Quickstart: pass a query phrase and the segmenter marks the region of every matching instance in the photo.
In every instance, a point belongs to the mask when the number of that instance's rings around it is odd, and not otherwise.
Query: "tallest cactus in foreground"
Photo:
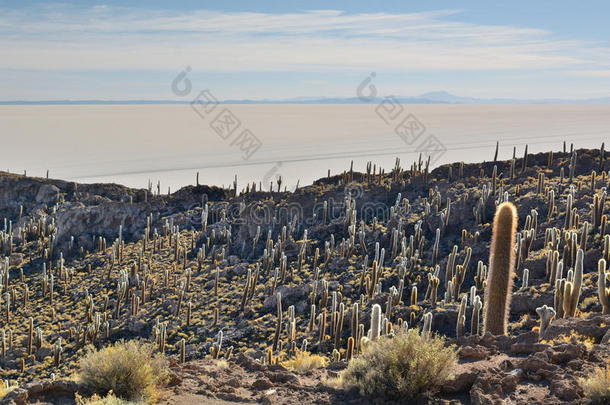
[[[518,218],[517,211],[513,204],[507,202],[498,206],[493,223],[493,231],[490,255],[489,273],[485,292],[484,319],[484,331],[496,335],[503,335],[507,333],[507,323],[511,299],[515,262],[515,243]]]

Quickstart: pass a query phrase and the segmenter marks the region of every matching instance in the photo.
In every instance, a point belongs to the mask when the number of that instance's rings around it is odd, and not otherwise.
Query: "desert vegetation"
[[[605,404],[610,403],[610,369],[608,364],[605,366],[597,369],[586,377],[581,379],[580,382],[583,388],[585,395],[585,397],[590,404]]]
[[[297,372],[302,373],[308,372],[317,368],[323,367],[327,365],[330,360],[326,357],[321,355],[312,354],[308,352],[297,351],[292,358],[281,363],[286,368]]]
[[[93,351],[87,354],[80,360],[78,374],[78,378],[87,389],[98,394],[106,395],[110,393],[122,398],[126,398],[130,400],[153,400],[157,394],[157,388],[164,383],[168,375],[166,360],[162,354],[155,352],[151,344],[142,344],[135,340],[127,342],[118,342],[110,346],[105,347],[98,351]]]
[[[418,330],[412,329],[391,337],[385,336],[367,345],[362,355],[349,362],[346,370],[342,372],[338,384],[346,389],[355,388],[363,395],[376,398],[412,399],[420,394],[437,389],[449,378],[457,358],[454,348],[445,346],[444,338],[421,335]]]
[[[151,403],[146,401],[130,401],[122,399],[111,393],[106,396],[102,397],[95,395],[89,398],[84,398],[76,394],[75,399],[77,405],[145,405]]]
[[[458,400],[465,393],[474,404],[504,400],[561,403],[581,402],[594,389],[580,383],[587,368],[601,367],[609,356],[610,294],[608,276],[610,257],[610,228],[606,206],[609,180],[605,149],[577,150],[565,143],[561,152],[527,154],[503,162],[497,158],[477,164],[454,163],[431,170],[423,158],[404,167],[399,159],[388,172],[369,162],[364,173],[350,169],[288,192],[281,177],[269,185],[235,183],[228,189],[195,185],[164,196],[159,186],[136,190],[115,185],[79,184],[0,172],[0,289],[1,332],[0,374],[14,389],[5,396],[12,401],[36,381],[53,382],[44,387],[83,390],[83,398],[100,395],[97,401],[159,399],[158,388],[175,373],[189,373],[188,364],[205,361],[217,379],[235,372],[262,373],[290,369],[321,384],[326,373],[341,375],[345,388],[380,397],[413,397],[433,391],[439,400]],[[250,379],[235,376],[232,396]],[[341,395],[329,388],[317,402],[333,401],[332,395]],[[281,385],[291,379],[271,375],[269,382]],[[214,395],[211,389],[198,391],[198,395]],[[231,384],[217,384],[213,388],[220,391]],[[269,387],[257,378],[255,386]]]

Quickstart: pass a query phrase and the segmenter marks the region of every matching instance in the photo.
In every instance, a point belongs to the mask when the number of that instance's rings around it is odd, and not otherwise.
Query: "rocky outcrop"
[[[28,216],[34,219],[46,215],[48,221],[55,219],[57,230],[55,250],[67,256],[76,252],[81,248],[85,250],[92,250],[95,246],[94,237],[106,237],[110,243],[118,236],[119,226],[123,226],[123,236],[125,240],[134,240],[140,237],[146,224],[146,217],[152,213],[154,222],[162,217],[170,218],[174,215],[201,206],[203,202],[224,200],[230,197],[231,192],[217,187],[199,186],[187,186],[170,195],[153,196],[148,190],[130,188],[115,184],[79,184],[59,180],[35,178],[0,172],[0,218],[7,218],[16,224],[14,229],[25,222]],[[177,218],[176,223],[182,225],[189,225],[185,219]],[[75,241],[72,251],[67,248],[72,236]],[[153,226],[160,228],[162,223],[153,222]]]
[[[67,403],[65,404],[73,403],[74,399],[75,393],[82,391],[82,387],[76,382],[71,380],[57,380],[55,381],[37,381],[26,384],[11,391],[0,400],[0,405],[23,405],[33,403],[47,403],[54,404]]]

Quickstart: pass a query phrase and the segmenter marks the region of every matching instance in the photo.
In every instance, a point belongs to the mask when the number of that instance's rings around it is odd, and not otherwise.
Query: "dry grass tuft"
[[[76,393],[75,399],[76,405],[148,405],[148,402],[140,401],[133,402],[129,401],[116,397],[113,393],[109,393],[108,395],[103,398],[97,395],[93,395],[93,396],[89,398],[85,398]]]
[[[587,349],[587,350],[591,350],[596,340],[592,337],[585,336],[575,331],[571,331],[569,335],[567,334],[562,334],[555,337],[551,339],[545,340],[541,340],[540,343],[547,344],[553,346],[563,344],[576,344],[583,343]]]
[[[579,382],[589,403],[594,404],[610,404],[610,362],[605,367],[597,369],[594,373],[587,378],[583,378],[579,379]]]
[[[300,373],[305,373],[314,369],[319,368],[326,366],[329,362],[327,358],[323,356],[319,355],[312,354],[309,352],[298,351],[292,359],[283,362],[280,364],[290,370]]]
[[[221,369],[227,369],[231,366],[230,365],[225,359],[217,359],[215,363],[218,368]]]
[[[2,398],[12,391],[18,387],[17,385],[7,385],[6,383],[2,383],[0,380],[0,399]]]
[[[149,344],[143,344],[137,341],[129,341],[127,342],[118,342],[101,350],[88,353],[80,362],[79,379],[91,391],[101,395],[105,395],[111,392],[120,398],[131,400],[155,400],[157,393],[157,387],[166,381],[168,374],[168,368],[166,360],[163,355],[154,353],[154,347]]]
[[[337,382],[337,386],[347,389],[357,389],[361,395],[380,398],[397,399],[413,398],[422,393],[434,391],[450,377],[453,368],[457,360],[457,354],[454,346],[446,347],[443,337],[424,337],[420,335],[418,330],[412,329],[406,333],[391,337],[385,337],[377,341],[369,343],[361,356],[351,361],[348,366],[341,374]]]

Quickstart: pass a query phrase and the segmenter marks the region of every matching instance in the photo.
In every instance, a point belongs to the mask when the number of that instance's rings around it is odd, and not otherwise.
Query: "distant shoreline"
[[[578,100],[563,100],[559,99],[537,100],[502,99],[473,99],[451,100],[440,100],[406,97],[397,97],[393,100],[402,104],[443,105],[547,105],[561,104],[565,105],[569,104],[584,105],[610,105],[610,98],[605,98]],[[38,100],[34,101],[16,100],[0,101],[0,106],[51,106],[106,105],[191,105],[192,100],[185,101],[181,100]],[[380,98],[364,101],[357,98],[322,98],[318,99],[296,100],[233,100],[219,101],[219,104],[260,105],[354,105],[379,104],[384,99]]]

